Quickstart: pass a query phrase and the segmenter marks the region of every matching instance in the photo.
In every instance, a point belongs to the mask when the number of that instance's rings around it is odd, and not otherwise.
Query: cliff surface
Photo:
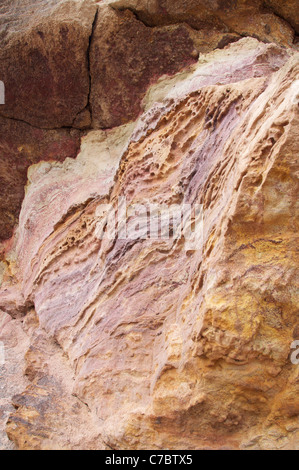
[[[298,182],[299,102],[298,1],[277,2],[273,0],[208,1],[60,0],[3,1],[0,8],[0,79],[5,83],[5,104],[0,106],[0,213],[0,342],[4,343],[5,361],[0,370],[0,448],[34,449],[299,449],[299,368],[290,359],[292,342],[299,339],[298,304]],[[195,216],[190,223],[193,230],[201,209],[200,239],[194,245],[187,237],[188,228],[180,217],[178,233],[172,217],[168,236],[162,236],[168,207],[184,214],[187,206]],[[159,213],[161,226],[155,237],[149,237],[148,205]],[[122,213],[121,233],[109,234],[112,208],[119,219],[125,199],[128,210]]]

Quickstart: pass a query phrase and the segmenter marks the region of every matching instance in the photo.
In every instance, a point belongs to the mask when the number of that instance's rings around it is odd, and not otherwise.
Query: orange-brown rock
[[[294,28],[297,33],[299,33],[299,4],[298,0],[278,1],[280,0],[266,0],[266,5],[273,9],[276,14],[283,18]]]
[[[7,426],[8,436],[18,448],[204,449],[299,449],[298,366],[290,361],[291,345],[298,331],[298,192],[299,56],[296,50],[245,38],[225,48],[200,57],[198,63],[172,77],[164,77],[149,89],[143,103],[145,111],[137,122],[107,131],[92,131],[83,138],[79,157],[61,162],[41,162],[31,167],[17,230],[3,268],[0,308],[16,317],[25,314],[24,327],[30,343],[26,357],[25,372],[31,383],[12,400],[16,409],[10,416]],[[125,197],[130,209],[124,218],[133,231],[137,221],[133,204],[158,204],[162,207],[202,204],[203,210],[203,234],[200,246],[189,248],[185,236],[149,239],[142,235],[101,239],[98,234],[107,227],[108,215],[102,203],[117,207],[118,197]],[[129,23],[135,19],[125,13],[122,18]]]

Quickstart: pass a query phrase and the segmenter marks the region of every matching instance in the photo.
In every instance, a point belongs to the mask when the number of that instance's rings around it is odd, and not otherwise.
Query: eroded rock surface
[[[25,123],[45,132],[38,138],[43,142],[54,138],[52,133],[47,134],[46,130],[58,130],[64,128],[81,130],[104,129],[122,125],[135,120],[144,110],[143,99],[149,86],[165,75],[172,75],[196,62],[198,55],[222,48],[244,36],[251,36],[267,43],[273,42],[285,47],[298,47],[298,0],[290,0],[286,2],[251,0],[226,1],[180,0],[137,0],[2,0],[0,7],[0,79],[5,85],[5,104],[0,106],[1,126],[0,160],[4,161],[0,176],[4,189],[0,195],[0,204],[4,214],[0,229],[0,243],[10,238],[17,223],[24,189],[28,158],[24,157],[13,183],[7,175],[7,163],[12,152],[14,160],[19,161],[21,152],[11,149],[12,136],[17,135],[16,141],[21,149],[29,144],[35,148],[37,131],[28,129],[28,136],[23,137]],[[38,150],[30,158],[31,163],[50,158],[47,148],[43,159]],[[77,156],[74,150],[61,155],[54,155],[51,151],[51,159],[61,161],[68,156]],[[5,123],[1,118],[8,118],[21,125]],[[12,125],[12,131],[6,131]],[[73,147],[77,144],[75,137]]]
[[[66,356],[55,342],[50,340],[40,328],[34,310],[30,310],[27,315],[22,328],[30,339],[30,345],[23,359],[25,363],[21,369],[20,365],[18,372],[23,371],[28,384],[26,389],[21,390],[22,382],[18,384],[19,393],[15,392],[12,401],[15,411],[10,414],[6,427],[7,435],[15,444],[18,449],[45,450],[65,450],[70,449],[77,450],[104,449],[105,447],[101,440],[100,431],[87,404],[80,400],[73,391],[73,374]],[[11,369],[8,379],[12,376],[16,379]]]
[[[136,122],[110,130],[93,130],[83,137],[79,157],[58,162],[41,162],[29,168],[29,179],[16,233],[6,256],[0,300],[0,307],[15,318],[22,318],[30,346],[26,355],[25,373],[30,384],[12,400],[16,409],[10,416],[7,426],[8,436],[18,448],[209,449],[297,449],[299,444],[298,367],[290,362],[291,345],[298,334],[298,186],[299,56],[296,50],[245,38],[220,50],[201,56],[198,62],[173,77],[164,77],[149,89],[143,103],[145,111]],[[115,208],[120,197],[125,197],[129,206],[140,203],[166,206],[187,204],[203,206],[204,231],[200,249],[188,248],[185,238],[155,239],[101,239],[98,234],[105,229],[108,215],[101,205],[111,203]],[[123,19],[125,28],[136,21],[130,13],[115,13],[116,20]],[[137,214],[131,211],[125,216],[129,226],[134,227]]]
[[[18,221],[18,218],[25,192],[25,188],[27,181],[27,171],[30,166],[40,161],[63,161],[67,158],[75,158],[80,150],[80,133],[75,130],[70,131],[66,129],[52,130],[45,130],[32,127],[25,123],[0,117],[0,183],[1,187],[0,204],[0,211],[1,215],[0,224],[0,242],[4,240],[9,240]],[[1,245],[0,246],[0,261],[2,260]]]
[[[136,119],[140,113],[142,100],[149,85],[165,74],[172,75],[196,61],[198,54],[189,29],[184,25],[162,28],[149,28],[135,18],[131,11],[117,12],[104,7],[99,9],[98,18],[95,28],[91,48],[91,101],[93,124],[95,128],[109,128],[121,125]]]
[[[282,2],[278,0],[269,0],[265,2],[260,0],[164,0],[107,0],[107,3],[118,9],[132,9],[140,19],[150,25],[163,25],[175,22],[185,22],[196,30],[216,31],[236,33],[242,36],[252,36],[264,41],[270,42],[275,41],[282,45],[291,45],[294,36],[293,27],[298,33],[298,0]]]
[[[294,28],[297,33],[299,33],[299,5],[298,0],[291,0],[282,2],[278,0],[266,0],[266,4],[278,15],[283,18]]]
[[[6,87],[5,105],[0,107],[0,115],[24,121],[36,127],[43,128],[56,128],[72,126],[76,118],[88,105],[90,86],[88,58],[89,42],[92,31],[92,27],[97,8],[93,1],[89,0],[77,1],[72,0],[62,1],[34,1],[10,0],[3,3],[0,11],[1,15],[0,30],[1,43],[0,60],[0,76]]]
[[[20,322],[11,318],[8,314],[1,310],[0,313],[0,349],[1,353],[0,368],[0,450],[8,449],[11,450],[16,448],[12,442],[8,438],[6,431],[6,424],[10,414],[15,411],[12,402],[12,397],[18,393],[22,393],[28,384],[28,380],[24,374],[25,362],[24,352],[30,347],[30,343],[29,338],[23,329]]]

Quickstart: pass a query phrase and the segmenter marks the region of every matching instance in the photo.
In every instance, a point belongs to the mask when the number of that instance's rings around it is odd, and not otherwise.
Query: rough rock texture
[[[89,40],[92,33],[92,27],[97,9],[95,4],[91,0],[77,1],[73,0],[61,1],[42,1],[5,0],[1,7],[0,36],[1,40],[0,61],[0,78],[6,85],[6,94],[5,105],[0,107],[0,115],[24,121],[34,126],[44,128],[59,128],[63,126],[72,126],[78,114],[85,109],[88,104],[90,87],[90,81],[88,63]]]
[[[76,157],[80,148],[80,134],[76,131],[70,131],[66,129],[52,130],[47,131],[29,126],[25,123],[0,117],[0,126],[1,130],[0,139],[0,183],[1,187],[0,202],[0,211],[1,215],[0,224],[0,241],[7,240],[11,237],[13,229],[16,225],[24,196],[24,190],[27,180],[27,171],[30,165],[34,164],[40,161],[47,161],[51,160],[64,161],[67,157],[72,158]],[[2,258],[0,248],[0,262]]]
[[[46,129],[57,130],[65,127],[84,130],[115,127],[135,120],[143,110],[143,99],[148,87],[164,74],[171,75],[194,63],[199,55],[227,45],[243,36],[252,36],[266,42],[275,42],[283,46],[297,45],[298,21],[298,0],[284,2],[252,0],[225,1],[181,0],[116,0],[2,0],[0,7],[0,79],[5,85],[5,104],[0,106],[0,116],[29,124],[36,128],[45,130],[43,134],[30,128],[24,138],[25,126],[1,122],[0,160],[4,161],[0,170],[0,178],[5,188],[0,195],[0,207],[3,212],[0,229],[0,243],[10,238],[18,219],[28,164],[49,158],[60,161],[69,156],[76,156],[77,152],[63,150],[60,155],[53,155],[52,151],[38,149],[30,158],[26,155],[12,183],[8,174],[8,162],[13,160],[20,161],[20,154],[10,142],[16,140],[19,148],[37,147],[36,139],[43,141],[60,140],[65,137],[53,137],[53,133],[46,134]],[[78,148],[76,137],[72,146]],[[70,148],[71,142],[63,144]],[[5,131],[12,125],[12,130]]]
[[[149,28],[139,21],[135,17],[130,11],[118,12],[105,8],[99,8],[98,20],[95,27],[91,47],[91,105],[94,128],[109,128],[121,125],[137,118],[141,111],[141,103],[148,86],[162,75],[167,74],[171,75],[194,62],[198,56],[189,29],[185,25],[181,25],[168,28]]]
[[[57,131],[63,127],[81,129],[113,127],[136,119],[142,108],[142,100],[149,85],[165,73],[171,74],[196,61],[199,51],[208,51],[239,37],[235,35],[224,35],[219,32],[195,32],[185,25],[162,28],[148,28],[129,12],[124,13],[116,12],[109,6],[92,0],[42,0],[38,1],[4,0],[0,6],[0,79],[5,85],[5,105],[0,106],[1,127],[0,142],[0,175],[2,190],[0,196],[0,206],[3,216],[0,223],[0,243],[10,238],[19,216],[28,166],[41,160],[53,160],[62,161],[67,157],[76,157],[78,148],[78,134],[73,134],[69,138],[66,130]],[[10,166],[18,167],[12,177]],[[92,120],[91,111],[95,114]]]
[[[290,345],[298,336],[298,193],[299,55],[297,51],[247,38],[199,58],[198,63],[171,78],[164,77],[149,89],[143,103],[145,111],[137,122],[107,131],[93,130],[83,137],[79,157],[59,162],[41,162],[31,167],[18,227],[3,268],[0,307],[22,326],[30,346],[25,356],[25,375],[30,383],[11,400],[16,408],[10,415],[6,429],[9,437],[19,449],[87,448],[140,449],[299,449],[299,368],[290,362]],[[152,240],[142,238],[99,240],[99,231],[105,228],[108,216],[102,209],[102,203],[116,204],[120,196],[125,196],[129,205],[140,203],[204,205],[204,229],[201,250],[187,249],[184,237]],[[115,13],[115,17],[136,25],[132,15]],[[126,219],[133,228],[136,214],[129,212]]]
[[[90,89],[89,60],[89,43],[97,8],[93,1],[71,1],[43,0],[37,1],[3,0],[0,6],[0,36],[1,40],[0,61],[0,79],[5,83],[5,104],[0,106],[0,179],[1,183],[0,206],[1,215],[0,228],[0,243],[10,238],[18,219],[27,179],[27,170],[30,165],[39,161],[55,160],[62,161],[68,157],[76,157],[80,146],[80,136],[78,132],[71,132],[71,127],[80,128],[90,127],[89,97]],[[69,125],[70,129],[61,129]],[[1,246],[0,252],[6,249]]]
[[[7,421],[9,416],[14,410],[12,403],[12,397],[18,393],[22,393],[28,384],[28,380],[24,375],[25,362],[24,353],[30,346],[29,338],[24,331],[21,324],[2,311],[0,311],[0,341],[4,344],[5,358],[5,364],[0,363],[0,449],[13,449],[16,447],[9,440],[5,431]]]
[[[273,9],[274,12],[282,18],[283,18],[294,28],[297,33],[299,33],[299,4],[298,0],[278,1],[280,0],[266,0],[266,5]]]
[[[20,449],[43,450],[62,450],[69,449],[78,450],[83,447],[87,450],[92,449],[104,449],[98,427],[94,421],[88,406],[77,397],[73,390],[73,375],[66,357],[57,344],[49,339],[39,327],[35,312],[31,310],[27,315],[22,327],[30,338],[30,346],[25,356],[23,369],[28,385],[26,389],[14,394],[12,404],[16,411],[11,412],[6,428],[7,435],[16,445]],[[13,374],[14,381],[16,377],[10,369],[10,376],[6,378],[6,383]],[[22,382],[17,385],[20,391]],[[12,367],[9,362],[8,367]]]
[[[140,19],[151,25],[163,25],[175,22],[185,22],[195,29],[208,31],[215,30],[228,33],[236,33],[242,36],[252,36],[267,42],[275,41],[282,45],[292,45],[293,35],[292,28],[298,27],[298,0],[285,1],[273,0],[179,0],[106,0],[110,5],[117,9],[127,8],[133,10]]]

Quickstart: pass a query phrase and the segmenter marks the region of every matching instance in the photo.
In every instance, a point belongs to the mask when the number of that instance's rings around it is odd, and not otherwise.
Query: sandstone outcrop
[[[278,0],[266,0],[266,5],[273,9],[274,13],[285,19],[295,30],[299,34],[299,14],[298,1],[294,0],[286,1],[282,2]]]
[[[187,0],[106,0],[111,5],[117,9],[130,9],[136,13],[140,19],[150,25],[161,25],[184,22],[196,30],[203,30],[207,32],[217,30],[223,33],[236,33],[242,36],[252,36],[267,42],[277,42],[282,45],[291,45],[294,37],[292,27],[298,32],[298,0],[282,2],[274,0],[269,0],[265,2],[261,0]]]
[[[105,7],[99,9],[98,20],[95,27],[91,47],[91,103],[93,123],[94,128],[111,128],[136,120],[141,111],[141,103],[146,91],[151,83],[164,74],[172,75],[196,61],[198,54],[188,28],[184,25],[162,28],[149,28],[135,18],[133,12],[116,12]]]
[[[293,45],[296,16],[291,14],[295,1],[280,10],[273,0],[264,11],[259,1],[229,2],[182,2],[135,2],[134,1],[100,2],[95,16],[94,3],[78,2],[78,12],[86,3],[91,22],[88,39],[88,101],[71,116],[81,122],[90,120],[84,132],[74,129],[74,120],[63,130],[55,117],[47,130],[16,121],[17,117],[0,119],[5,133],[0,149],[0,174],[7,187],[0,211],[16,224],[18,207],[22,206],[13,237],[6,241],[0,265],[0,339],[5,345],[8,360],[1,370],[5,396],[0,396],[0,427],[5,427],[10,444],[2,431],[0,445],[4,448],[39,449],[299,449],[299,368],[290,359],[292,342],[298,338],[298,195],[299,53]],[[203,231],[198,246],[189,245],[184,231],[177,237],[173,225],[171,237],[148,238],[138,216],[137,204],[153,204],[161,208],[203,207]],[[123,216],[129,236],[100,237],[109,230],[108,204],[120,213],[119,201],[125,198],[129,209]],[[213,52],[200,50],[201,33],[215,24]],[[64,11],[69,2],[40,2],[41,11]],[[238,39],[254,33],[242,25],[253,18],[258,37],[263,27],[266,37]],[[7,223],[4,216],[3,238],[10,236]],[[33,115],[27,110],[21,120],[29,121]],[[227,45],[218,41],[230,34]],[[19,340],[13,342],[14,330]]]
[[[196,61],[199,54],[223,47],[243,36],[252,36],[266,42],[275,42],[283,46],[292,46],[294,35],[298,30],[298,0],[283,2],[267,1],[266,6],[257,0],[230,2],[204,2],[200,0],[179,1],[107,0],[97,2],[93,0],[41,0],[37,1],[4,0],[0,7],[0,78],[5,84],[5,105],[0,106],[0,116],[29,124],[39,129],[75,128],[83,130],[115,127],[136,119],[143,109],[142,101],[148,87],[164,74],[171,75]],[[15,179],[14,188],[17,197],[7,199],[0,195],[0,203],[6,209],[0,235],[0,241],[10,238],[18,218],[23,192],[25,174],[23,170],[18,183]],[[1,134],[2,148],[10,145],[11,132]],[[18,134],[22,134],[24,127],[21,122]],[[2,149],[5,161],[9,158]],[[35,162],[40,159],[35,154]]]
[[[18,221],[18,218],[25,192],[24,189],[26,185],[28,168],[32,165],[40,161],[63,161],[67,158],[72,158],[76,157],[80,148],[80,135],[77,130],[70,131],[65,129],[53,130],[45,130],[32,127],[25,123],[0,117],[0,125],[1,129],[0,140],[0,180],[1,184],[0,207],[1,216],[0,223],[0,241],[7,240],[11,237],[12,232]]]
[[[0,73],[1,79],[6,85],[5,105],[1,107],[0,112],[2,116],[21,120],[40,128],[56,128],[72,126],[77,117],[88,105],[90,82],[88,63],[89,40],[92,33],[92,26],[97,10],[94,2],[87,0],[77,2],[73,0],[65,1],[50,1],[43,0],[37,3],[31,0],[26,1],[20,0],[12,2],[8,0],[1,7],[3,18],[0,24],[1,47],[0,56]]]

